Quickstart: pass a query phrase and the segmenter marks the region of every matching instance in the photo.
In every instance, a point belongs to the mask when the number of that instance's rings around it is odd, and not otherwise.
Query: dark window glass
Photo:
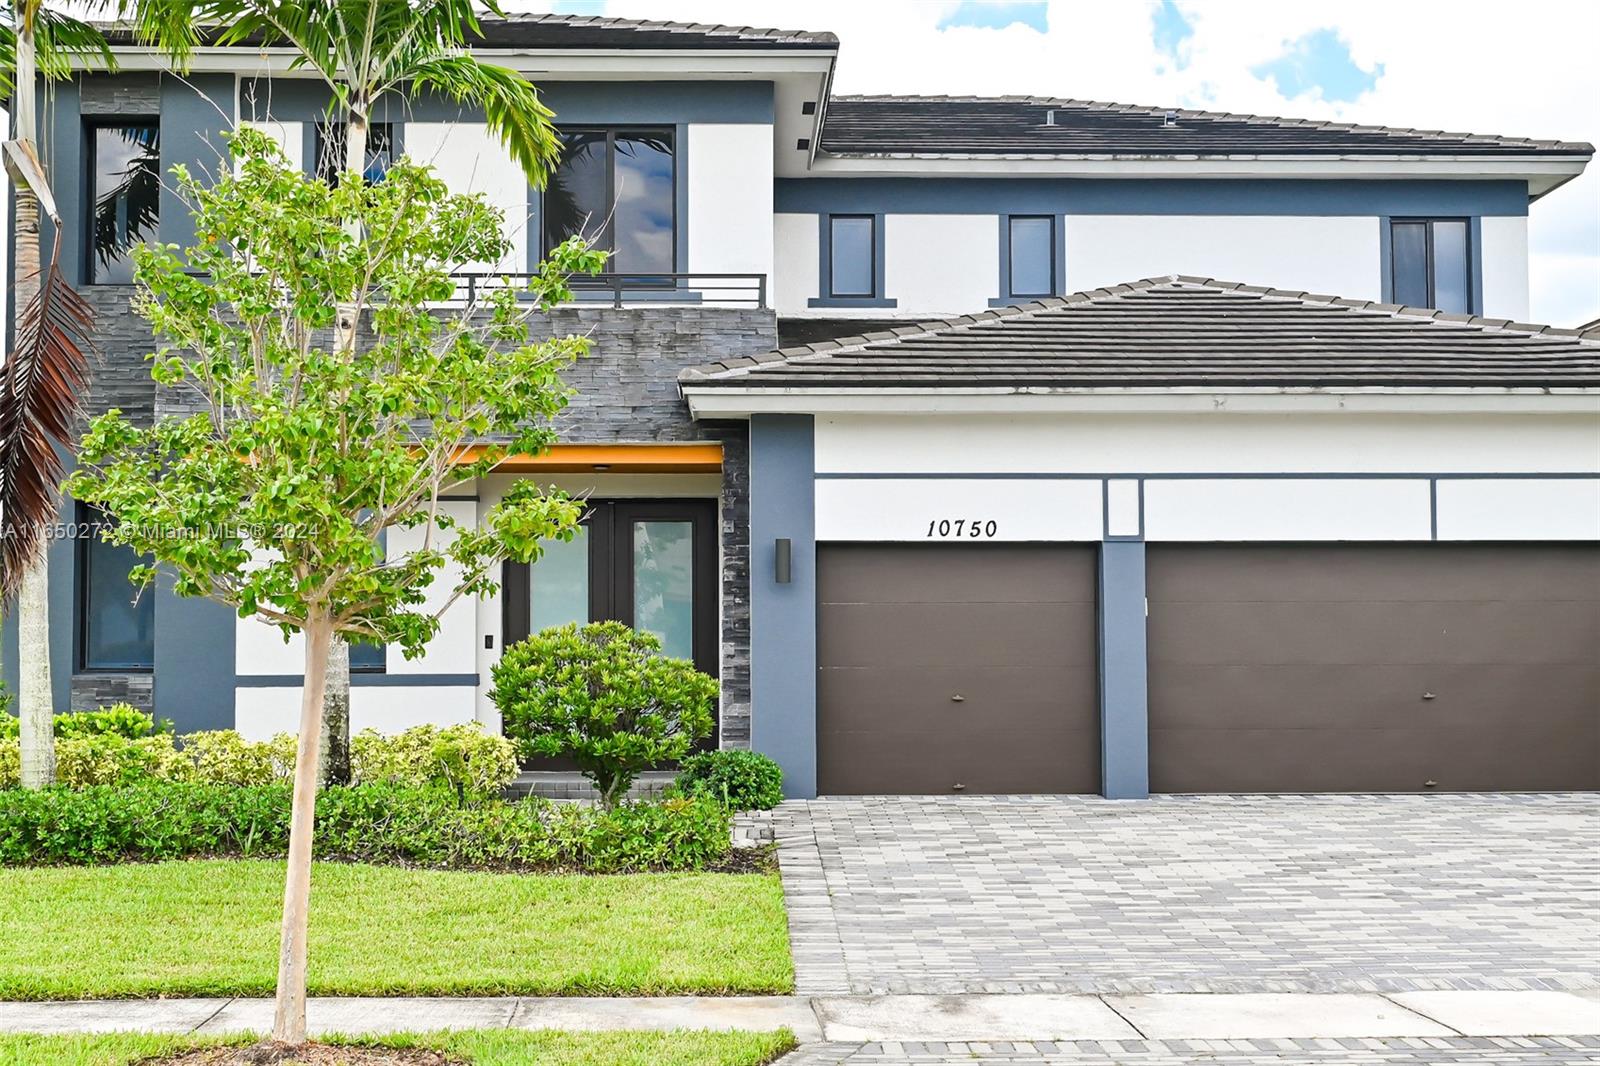
[[[1010,270],[1010,296],[1045,296],[1053,294],[1054,221],[1051,217],[1012,217],[1009,224]]]
[[[1468,259],[1468,228],[1465,220],[1442,220],[1431,224],[1432,238],[1434,300],[1431,306],[1447,312],[1466,313],[1470,307],[1470,279]]]
[[[613,253],[605,268],[612,273],[669,274],[675,270],[675,168],[673,132],[667,130],[573,130],[562,134],[563,156],[546,189],[542,203],[545,247],[553,247],[573,236],[583,236],[595,246]]]
[[[874,219],[870,216],[832,216],[830,222],[830,296],[875,296],[874,277]]]
[[[137,589],[128,577],[133,566],[150,562],[127,547],[105,543],[96,531],[107,519],[98,509],[84,508],[79,511],[80,524],[88,531],[79,541],[80,592],[79,629],[80,660],[82,668],[145,671],[153,669],[153,600],[149,589]]]
[[[156,238],[159,212],[160,127],[153,123],[95,126],[89,134],[93,188],[91,282],[125,284],[133,281],[132,247]]]
[[[346,123],[318,123],[316,127],[315,146],[316,169],[317,177],[330,185],[337,186],[339,175],[345,171],[346,153]],[[394,161],[393,125],[389,123],[370,123],[368,129],[363,176],[368,185],[381,181]]]
[[[382,644],[351,640],[349,644],[349,669],[354,672],[377,673],[386,672],[386,646]],[[379,532],[376,554],[380,562],[387,556],[387,529]]]
[[[1395,221],[1391,226],[1392,270],[1392,301],[1403,305],[1427,307],[1463,314],[1471,310],[1471,291],[1468,222],[1461,219]]]

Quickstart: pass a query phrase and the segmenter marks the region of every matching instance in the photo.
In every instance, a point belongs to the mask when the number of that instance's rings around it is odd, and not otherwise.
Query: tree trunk
[[[341,637],[334,635],[328,657],[327,679],[323,707],[322,754],[319,778],[323,785],[347,785],[351,782],[350,679],[349,644]]]
[[[330,645],[333,635],[331,618],[322,616],[309,619],[303,632],[305,643],[305,673],[294,780],[290,839],[287,864],[273,1040],[300,1045],[306,1041],[307,934],[312,852],[324,692]]]
[[[42,552],[24,574],[18,598],[19,692],[21,783],[24,788],[44,788],[55,783],[56,762],[53,732],[53,702],[50,667],[47,554]]]
[[[44,549],[25,574],[17,605],[21,781],[24,787],[39,788],[54,784],[56,767],[53,727],[53,700],[49,639],[48,596],[48,552]],[[20,313],[38,293],[42,280],[39,200],[24,182],[14,187],[14,314]],[[32,141],[36,138],[36,58],[32,15],[18,5],[15,50],[16,74],[12,105],[15,138]]]
[[[365,105],[358,101],[353,101],[352,106],[346,116],[345,140],[346,156],[344,170],[362,176],[364,181],[365,159],[368,137],[368,123],[365,111]]]

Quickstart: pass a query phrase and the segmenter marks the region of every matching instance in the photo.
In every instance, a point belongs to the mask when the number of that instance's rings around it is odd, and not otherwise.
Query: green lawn
[[[365,1042],[402,1046],[422,1046],[457,1056],[476,1066],[761,1066],[794,1047],[793,1035],[786,1031],[769,1033],[685,1031],[666,1033],[609,1032],[601,1033],[531,1032],[490,1030],[374,1038]],[[118,1033],[76,1036],[0,1035],[0,1066],[127,1066],[145,1057],[223,1043],[249,1043],[249,1038],[221,1041],[196,1040],[192,1037]]]
[[[778,877],[762,874],[527,875],[432,871],[320,863],[314,869],[310,926],[310,992],[314,995],[405,995],[779,993],[792,990],[793,973]],[[154,864],[0,870],[0,927],[18,935],[0,936],[0,1000],[180,996],[271,995],[275,983],[283,875],[282,862],[220,860]]]

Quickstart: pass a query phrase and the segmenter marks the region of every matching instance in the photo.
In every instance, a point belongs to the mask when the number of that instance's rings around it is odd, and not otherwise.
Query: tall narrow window
[[[133,282],[132,247],[157,237],[160,189],[160,126],[153,122],[93,126],[89,131],[90,172],[92,176],[93,215],[88,229],[91,243],[89,281],[108,284],[125,284]]]
[[[383,643],[354,640],[350,640],[348,662],[350,671],[357,673],[385,673],[387,664],[386,647]],[[387,557],[387,529],[379,531],[375,553],[380,563]]]
[[[1472,310],[1468,222],[1463,219],[1435,219],[1431,220],[1396,220],[1391,223],[1391,245],[1392,301],[1402,305],[1428,307],[1450,312],[1466,313]]]
[[[319,179],[332,186],[336,186],[340,175],[345,171],[347,151],[346,124],[318,122],[315,128],[315,147],[316,173]],[[394,162],[395,154],[394,130],[392,123],[369,123],[363,176],[368,185],[380,182]]]
[[[128,576],[133,567],[150,561],[129,548],[104,542],[98,531],[109,519],[96,508],[80,506],[77,523],[86,533],[78,539],[79,601],[77,636],[80,669],[143,672],[153,669],[153,600],[149,589],[137,589]]]
[[[836,215],[829,218],[829,295],[835,297],[871,297],[875,295],[875,255],[874,216]]]
[[[553,247],[573,236],[583,236],[597,247],[613,253],[605,269],[612,273],[643,274],[671,274],[676,268],[676,175],[673,133],[670,129],[648,130],[568,130],[562,134],[562,160],[551,177],[543,197],[544,246]]]
[[[1009,259],[1010,297],[1038,297],[1054,295],[1054,219],[1049,216],[1012,216],[1009,220]]]

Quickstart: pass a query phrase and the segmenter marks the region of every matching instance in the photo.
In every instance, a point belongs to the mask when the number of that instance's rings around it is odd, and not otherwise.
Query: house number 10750
[[[930,521],[926,537],[933,538],[966,537],[970,539],[994,538],[997,534],[997,524],[996,520],[966,519],[935,519]]]

